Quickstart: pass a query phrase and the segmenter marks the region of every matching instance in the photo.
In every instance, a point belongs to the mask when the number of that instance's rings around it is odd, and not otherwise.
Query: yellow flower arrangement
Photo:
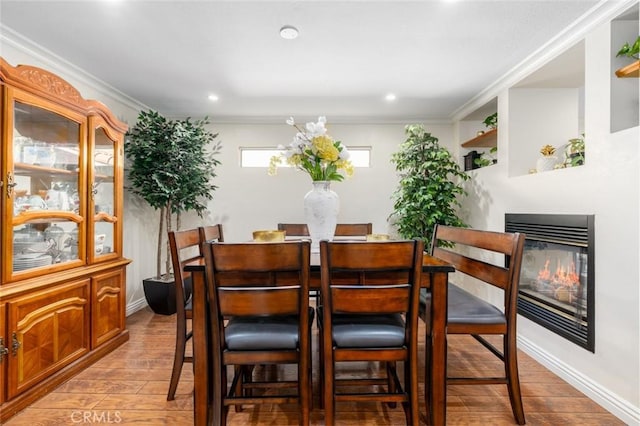
[[[345,176],[349,177],[353,175],[353,166],[349,159],[349,152],[342,142],[335,140],[326,133],[326,117],[319,117],[317,123],[307,122],[304,130],[297,125],[291,116],[286,123],[296,128],[297,132],[292,142],[286,147],[279,147],[286,150],[283,154],[271,157],[268,174],[274,176],[277,172],[277,167],[285,160],[287,164],[308,173],[313,181],[342,181]]]
[[[541,148],[540,153],[544,156],[552,156],[555,152],[556,148],[551,145],[546,145]]]

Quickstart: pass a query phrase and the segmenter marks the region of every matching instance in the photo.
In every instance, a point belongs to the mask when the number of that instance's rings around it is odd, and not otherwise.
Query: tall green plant
[[[189,118],[182,120],[169,120],[154,111],[142,111],[135,126],[128,132],[125,142],[125,155],[130,161],[128,176],[130,183],[129,190],[142,198],[152,207],[160,212],[156,267],[156,278],[169,274],[170,266],[168,243],[165,249],[165,264],[164,273],[161,272],[163,235],[174,229],[173,224],[175,218],[175,229],[180,229],[180,216],[182,212],[195,211],[201,218],[207,207],[206,201],[213,199],[213,193],[218,187],[212,182],[216,174],[216,167],[221,163],[214,157],[219,153],[221,146],[215,139],[218,135],[206,130],[205,125],[209,123],[207,119],[193,121]]]
[[[394,210],[390,216],[394,221],[400,236],[404,238],[418,238],[424,240],[427,247],[430,245],[434,224],[441,224],[455,226],[468,226],[459,218],[457,208],[461,205],[458,197],[466,195],[461,182],[469,178],[460,168],[447,149],[439,145],[438,139],[426,131],[422,125],[413,124],[405,126],[406,141],[400,145],[399,151],[393,154],[391,160],[395,165],[400,178],[398,187],[393,194]]]

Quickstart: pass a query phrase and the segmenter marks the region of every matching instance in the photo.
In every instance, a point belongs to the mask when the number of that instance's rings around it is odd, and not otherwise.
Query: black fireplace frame
[[[582,347],[595,353],[595,254],[594,215],[556,214],[516,214],[506,213],[505,218],[505,232],[521,232],[526,234],[526,240],[537,241],[583,247],[587,247],[587,289],[586,326],[577,328],[571,320],[562,315],[531,301],[531,297],[521,297],[520,290],[518,297],[518,313]]]

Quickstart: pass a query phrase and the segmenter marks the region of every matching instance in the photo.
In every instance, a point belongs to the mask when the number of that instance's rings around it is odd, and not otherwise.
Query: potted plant
[[[537,172],[549,171],[554,169],[558,161],[557,155],[555,157],[556,148],[551,145],[546,144],[540,150],[542,157],[538,158],[536,164],[536,168]]]
[[[479,157],[474,159],[474,163],[479,167],[485,167],[489,165],[496,164],[497,162],[496,153],[497,155],[497,146],[489,148],[491,149],[487,152],[482,152]]]
[[[459,197],[467,194],[461,183],[470,177],[462,171],[447,149],[439,145],[438,139],[426,131],[422,125],[413,124],[405,127],[407,139],[400,147],[399,151],[393,154],[391,160],[395,166],[400,178],[398,187],[393,194],[394,202],[394,209],[390,216],[401,238],[418,238],[424,240],[427,247],[429,246],[435,224],[441,224],[455,226],[467,226],[458,216],[457,208],[460,204]]]
[[[584,134],[579,138],[574,138],[569,140],[564,153],[565,156],[564,167],[573,167],[583,165],[585,161],[585,147]]]
[[[616,71],[616,75],[619,77],[640,77],[640,37],[639,35],[635,42],[631,45],[627,42],[623,45],[617,53],[615,57],[627,57],[635,60],[634,62]]]
[[[166,236],[168,232],[174,229],[179,230],[181,213],[194,210],[201,218],[206,209],[206,201],[211,200],[217,187],[213,182],[219,162],[215,157],[220,149],[220,143],[215,141],[217,135],[206,130],[207,119],[193,121],[189,118],[182,120],[169,120],[154,111],[142,111],[135,126],[128,132],[125,141],[125,156],[130,162],[128,169],[129,190],[144,199],[150,206],[159,211],[159,221],[157,239],[156,276],[143,281],[147,300],[155,313],[171,314],[175,312],[175,294],[168,243]],[[161,268],[163,256],[163,242],[164,240],[164,269]]]
[[[483,122],[487,128],[492,129],[492,130],[497,128],[498,113],[497,112],[492,114],[485,118]]]

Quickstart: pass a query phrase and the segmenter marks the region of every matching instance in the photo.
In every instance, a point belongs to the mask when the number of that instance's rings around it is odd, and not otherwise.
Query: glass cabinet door
[[[83,235],[83,218],[81,166],[81,138],[84,117],[65,116],[15,99],[13,105],[13,141],[7,163],[14,166],[9,168],[7,195],[12,207],[12,274],[19,274],[42,268],[50,270],[53,264],[57,269],[84,262],[85,257],[79,243]]]
[[[90,260],[99,261],[116,255],[119,249],[119,243],[116,238],[118,234],[118,206],[117,202],[118,196],[117,192],[118,186],[117,170],[118,162],[118,138],[114,135],[110,136],[102,120],[97,117],[90,117],[93,141],[91,155],[92,163],[91,180],[91,198],[90,207],[93,219],[93,231],[89,241]]]

